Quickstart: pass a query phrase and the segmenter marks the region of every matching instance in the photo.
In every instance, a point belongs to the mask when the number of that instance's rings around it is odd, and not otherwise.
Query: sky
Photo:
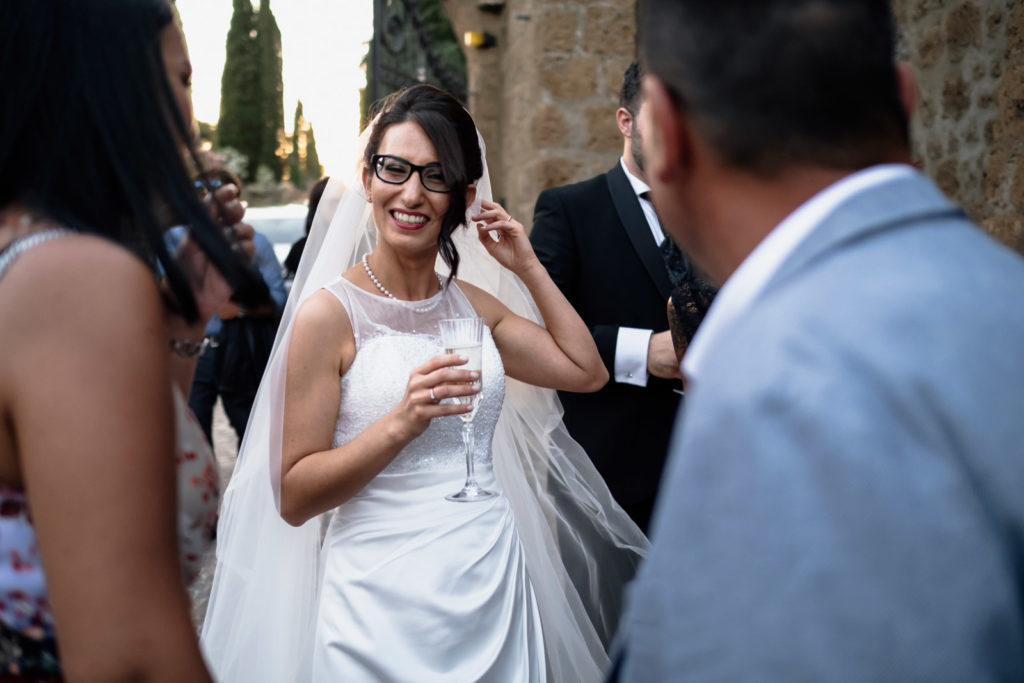
[[[365,75],[361,66],[372,31],[373,0],[278,0],[271,5],[282,35],[285,128],[290,134],[297,100],[302,99],[305,119],[313,125],[319,157],[327,173],[343,173],[355,158],[359,118],[359,89],[365,85]],[[193,103],[198,120],[215,124],[218,118],[222,71],[225,57],[225,43],[232,11],[232,0],[176,0],[193,66]]]

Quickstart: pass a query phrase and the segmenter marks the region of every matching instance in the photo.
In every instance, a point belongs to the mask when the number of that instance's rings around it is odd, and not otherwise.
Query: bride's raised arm
[[[482,244],[501,265],[516,274],[528,289],[544,321],[544,327],[513,313],[497,299],[479,288],[460,282],[475,309],[487,322],[501,355],[507,375],[536,386],[576,392],[593,392],[604,386],[609,376],[592,336],[581,318],[553,281],[534,253],[522,224],[514,219],[497,203],[483,200],[481,212],[473,217]]]

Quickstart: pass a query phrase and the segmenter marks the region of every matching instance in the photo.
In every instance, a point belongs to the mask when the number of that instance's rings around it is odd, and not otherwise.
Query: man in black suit
[[[544,190],[536,202],[531,241],[541,262],[589,327],[612,378],[604,388],[593,394],[560,393],[570,434],[584,447],[619,503],[646,532],[679,399],[681,376],[668,327],[666,303],[673,289],[662,247],[665,236],[649,199],[641,146],[642,132],[638,125],[642,102],[640,67],[635,62],[626,71],[616,118],[624,139],[622,157],[609,172],[578,184]]]

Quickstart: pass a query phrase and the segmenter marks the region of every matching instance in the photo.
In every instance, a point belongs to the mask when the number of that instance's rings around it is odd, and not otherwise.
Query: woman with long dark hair
[[[0,372],[0,580],[0,678],[83,681],[208,681],[195,639],[182,577],[189,578],[216,512],[216,484],[206,464],[179,489],[174,468],[202,460],[187,439],[195,433],[181,399],[195,353],[202,345],[203,319],[233,291],[244,299],[259,295],[259,281],[194,191],[183,153],[193,138],[189,82],[192,70],[173,8],[164,0],[6,0],[0,4],[0,76],[9,91],[0,104]],[[164,247],[163,231],[174,223],[191,225],[190,236],[174,258]],[[226,224],[241,217],[231,189],[219,194],[219,215]]]
[[[218,566],[202,641],[212,667],[221,681],[597,681],[607,660],[605,649],[617,619],[620,592],[646,547],[645,537],[614,502],[590,462],[564,430],[554,389],[596,391],[608,378],[590,333],[536,258],[522,226],[491,198],[481,142],[470,114],[451,95],[422,84],[388,98],[365,137],[359,175],[351,185],[332,179],[320,204],[235,473],[227,489],[218,536]],[[442,330],[449,319],[484,322],[478,366],[466,365],[472,353],[446,352]],[[467,473],[467,448],[479,487],[467,486],[470,502],[451,501]],[[475,440],[460,438],[462,419],[474,412]],[[319,515],[329,522],[321,543]]]

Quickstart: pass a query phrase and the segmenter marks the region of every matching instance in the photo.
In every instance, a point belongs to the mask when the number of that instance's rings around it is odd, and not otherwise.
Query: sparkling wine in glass
[[[447,353],[458,353],[469,360],[457,369],[482,371],[482,340],[485,323],[483,319],[478,317],[444,319],[439,321],[442,343]],[[479,392],[471,396],[453,397],[456,402],[473,405],[472,412],[460,415],[462,422],[461,434],[465,450],[467,474],[465,484],[459,492],[448,495],[445,499],[457,502],[471,502],[489,499],[498,494],[480,487],[475,480],[473,457],[473,422],[481,397]]]

